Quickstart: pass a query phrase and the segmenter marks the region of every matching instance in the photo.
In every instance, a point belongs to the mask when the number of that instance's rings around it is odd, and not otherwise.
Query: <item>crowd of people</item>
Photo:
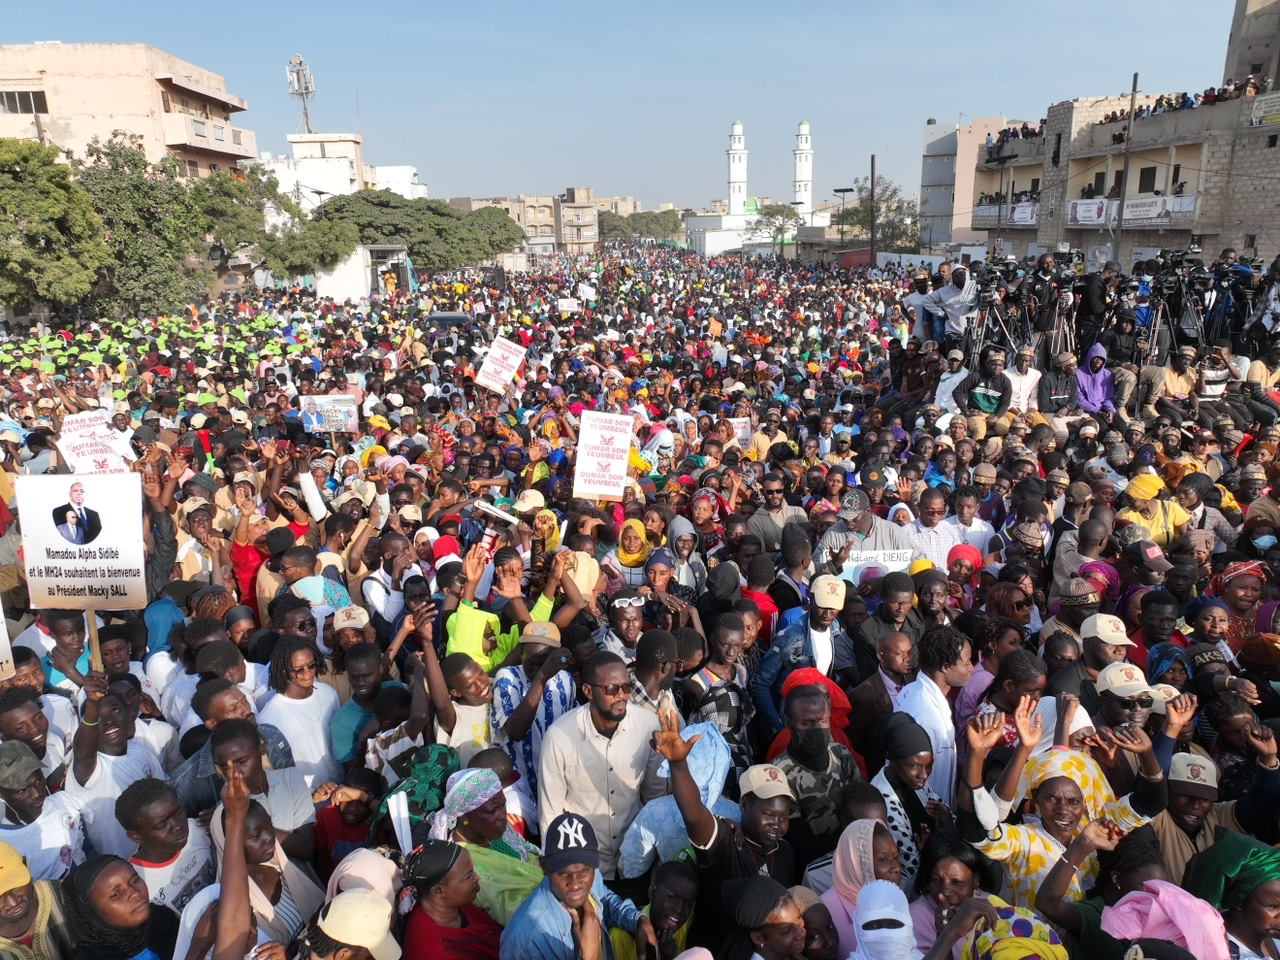
[[[15,671],[0,683],[0,950],[2,960],[399,960],[943,960],[1280,957],[1280,586],[1279,339],[1179,345],[1166,367],[1135,365],[1132,314],[1108,311],[1119,266],[1111,263],[1078,294],[1054,286],[1052,255],[1029,267],[1037,304],[1074,310],[1087,351],[1039,360],[1034,343],[961,350],[977,307],[971,266],[876,271],[615,245],[591,256],[548,258],[532,273],[424,275],[417,290],[350,304],[319,300],[302,288],[223,297],[172,317],[49,320],[0,342],[0,589]],[[79,611],[34,604],[24,581],[16,477],[70,473],[59,444],[64,417],[101,408],[134,456],[147,555],[145,608]],[[613,499],[575,497],[579,437],[592,411],[633,418],[627,478]],[[476,386],[486,352],[499,335],[525,348],[523,363],[503,392]],[[359,429],[332,434],[302,420],[309,397],[353,397]],[[105,540],[68,476],[59,532],[74,544]],[[556,305],[583,282],[596,293],[571,315]]]
[[[1162,114],[1192,109],[1220,102],[1243,98],[1251,98],[1270,91],[1272,84],[1271,78],[1257,79],[1250,74],[1244,81],[1229,80],[1220,88],[1208,87],[1202,93],[1190,94],[1185,92],[1159,95],[1150,102],[1134,109],[1134,119],[1141,119]],[[1107,114],[1098,124],[1106,124],[1129,121],[1129,110],[1125,108]]]

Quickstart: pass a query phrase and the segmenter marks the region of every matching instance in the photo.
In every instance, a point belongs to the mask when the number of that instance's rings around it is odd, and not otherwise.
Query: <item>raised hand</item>
[[[250,791],[244,778],[234,766],[227,769],[226,782],[222,791],[222,801],[228,817],[236,816],[242,818],[247,817],[250,801]]]
[[[1036,714],[1036,702],[1030,696],[1022,696],[1014,715],[1014,721],[1020,741],[1026,750],[1034,750],[1042,740],[1043,736],[1042,718]]]
[[[666,760],[673,763],[686,760],[696,742],[701,739],[701,735],[696,735],[687,741],[681,736],[678,720],[674,711],[659,712],[660,730],[654,734],[654,749]]]
[[[1166,729],[1171,730],[1176,729],[1180,731],[1192,722],[1198,705],[1198,697],[1188,694],[1183,694],[1165,704]]]
[[[1002,714],[992,713],[973,717],[966,729],[967,740],[971,751],[976,752],[988,753],[998,744],[1003,732],[1004,723]]]
[[[1262,766],[1270,768],[1274,767],[1277,755],[1277,743],[1275,735],[1271,729],[1265,725],[1253,723],[1246,726],[1242,731],[1245,738],[1257,755],[1257,760]]]
[[[464,560],[464,568],[463,572],[467,579],[467,583],[479,583],[484,573],[487,563],[486,551],[478,544],[469,549]]]
[[[1109,851],[1114,850],[1124,835],[1123,831],[1113,822],[1104,818],[1089,821],[1080,835],[1093,850],[1102,850]]]
[[[1104,731],[1104,736],[1108,736],[1119,748],[1136,755],[1140,755],[1151,751],[1152,747],[1151,740],[1142,728],[1133,724],[1125,724],[1116,728]]]

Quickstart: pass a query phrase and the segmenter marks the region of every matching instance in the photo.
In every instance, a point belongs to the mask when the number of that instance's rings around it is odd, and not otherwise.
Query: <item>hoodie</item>
[[[618,869],[620,877],[631,878],[644,876],[655,862],[677,859],[681,850],[691,845],[675,797],[669,795],[652,800],[642,808],[625,833],[619,854]],[[738,823],[741,818],[741,807],[721,796],[731,765],[730,747],[719,729],[713,723],[703,722],[686,726],[680,733],[686,741],[700,734],[701,738],[693,747],[687,761],[689,771],[698,787],[703,804],[716,816]],[[669,763],[663,761],[657,772],[662,777],[670,777]]]
[[[1105,364],[1107,357],[1106,348],[1100,343],[1095,343],[1086,354],[1086,361],[1077,371],[1079,408],[1087,412],[1094,413],[1101,412],[1114,414],[1114,374],[1104,366],[1095,374],[1089,371],[1091,362],[1095,357],[1101,357]]]
[[[702,593],[707,579],[707,566],[698,554],[701,544],[701,538],[693,525],[687,518],[678,515],[668,524],[667,535],[668,548],[676,562],[674,570],[674,582],[691,589],[690,599],[695,598]],[[684,536],[694,536],[695,546],[687,562],[680,560],[676,547],[676,540]]]

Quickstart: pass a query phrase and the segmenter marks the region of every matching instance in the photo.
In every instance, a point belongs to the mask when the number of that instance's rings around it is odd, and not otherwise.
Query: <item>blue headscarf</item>
[[[1184,649],[1171,642],[1164,642],[1153,645],[1148,654],[1147,667],[1147,679],[1150,684],[1161,682],[1160,678],[1176,663],[1181,663],[1186,672],[1189,679],[1192,675],[1192,670],[1189,659]]]

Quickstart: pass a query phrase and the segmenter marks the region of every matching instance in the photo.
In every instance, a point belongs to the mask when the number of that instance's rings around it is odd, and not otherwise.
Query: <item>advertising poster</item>
[[[129,468],[120,448],[120,434],[111,427],[105,409],[94,409],[70,415],[64,419],[57,446],[62,457],[75,474],[127,473]]]
[[[21,524],[24,565],[33,609],[143,609],[147,604],[140,476],[134,473],[121,474],[16,476],[15,487]]]
[[[508,385],[512,382],[526,354],[526,349],[519,344],[500,337],[494,340],[475,379],[477,384],[500,394],[504,394]]]
[[[593,500],[607,499],[621,501],[626,480],[631,440],[635,427],[634,417],[586,411],[582,414],[579,436],[577,459],[572,496]]]
[[[309,433],[356,433],[359,429],[359,421],[356,401],[355,397],[347,395],[330,395],[326,396],[307,396],[302,398],[302,415],[303,429]]]

